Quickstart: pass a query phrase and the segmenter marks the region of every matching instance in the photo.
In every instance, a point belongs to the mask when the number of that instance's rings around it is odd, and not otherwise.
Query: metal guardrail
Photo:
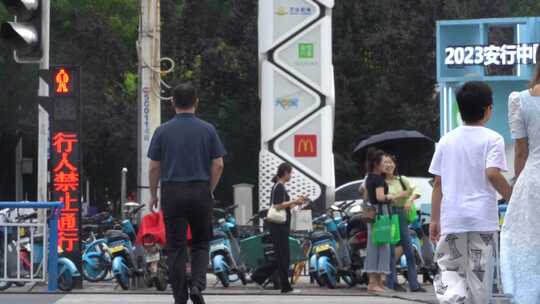
[[[38,214],[42,214],[35,223],[24,223],[10,222],[11,217],[5,218],[3,222],[0,222],[0,261],[2,261],[2,265],[0,265],[0,281],[9,282],[47,282],[49,292],[57,292],[58,256],[58,212],[64,205],[60,202],[0,202],[0,210],[7,208],[10,209],[39,209]],[[21,272],[21,248],[23,244],[30,245],[29,260],[26,261],[29,267],[29,274]],[[8,260],[12,261],[16,258],[16,274],[8,273]],[[35,252],[35,238],[41,236],[43,239],[41,252]],[[38,269],[34,269],[36,255],[42,258],[38,265]],[[31,233],[29,237],[21,237],[21,232],[27,230]],[[9,264],[10,271],[14,265]],[[46,210],[51,210],[48,216]]]

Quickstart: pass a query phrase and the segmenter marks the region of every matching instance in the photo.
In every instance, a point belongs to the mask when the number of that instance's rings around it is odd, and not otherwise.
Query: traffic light
[[[15,17],[13,21],[6,22],[2,22],[0,30],[0,37],[10,46],[15,50],[15,60],[22,63],[36,63],[40,62],[44,52],[44,43],[48,38],[49,10],[50,0],[0,0],[11,14]]]

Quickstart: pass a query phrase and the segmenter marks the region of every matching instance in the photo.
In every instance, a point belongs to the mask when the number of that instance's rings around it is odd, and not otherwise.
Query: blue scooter
[[[411,239],[411,243],[416,263],[417,272],[423,276],[423,281],[426,281],[432,284],[434,279],[438,272],[438,267],[434,258],[435,252],[435,247],[429,238],[429,225],[422,216],[430,216],[430,214],[418,211],[419,216],[415,222],[409,225],[409,234]],[[407,262],[405,254],[402,254],[399,260],[398,268],[397,269],[398,273],[402,273],[404,277],[407,277]]]
[[[127,290],[129,289],[129,283],[131,278],[137,275],[144,275],[144,253],[142,248],[136,247],[133,244],[136,238],[136,230],[132,222],[134,217],[145,205],[141,205],[130,212],[128,217],[121,223],[122,230],[110,230],[105,233],[105,237],[107,241],[107,245],[110,249],[109,251],[112,257],[112,263],[111,268],[113,276],[118,282],[122,289]]]
[[[112,259],[106,239],[102,237],[98,238],[97,235],[102,236],[105,231],[122,228],[118,225],[115,225],[114,220],[108,212],[103,212],[90,217],[83,218],[82,235],[83,242],[82,267],[81,271],[84,279],[90,282],[98,282],[105,280],[111,269]]]
[[[320,285],[332,289],[336,288],[338,282],[342,279],[345,283],[351,287],[355,286],[357,282],[355,277],[355,273],[351,268],[351,262],[350,247],[347,238],[347,221],[345,213],[346,209],[355,203],[351,202],[338,206],[335,205],[328,209],[326,213],[314,219],[313,223],[325,226],[325,231],[318,231],[313,233],[311,239],[312,239],[313,247],[309,262],[310,276]]]
[[[237,235],[237,225],[236,220],[232,212],[239,206],[234,205],[223,209],[217,208],[214,209],[214,222],[213,237],[210,242],[210,247],[209,254],[213,272],[221,283],[225,288],[229,287],[231,282],[241,281],[243,285],[247,285],[246,274],[246,268],[244,264],[241,260],[240,247]]]
[[[43,236],[38,236],[34,235],[33,243],[29,237],[16,238],[17,230],[10,230],[5,236],[2,232],[0,239],[7,242],[7,253],[0,252],[0,257],[7,259],[7,273],[14,274],[17,272],[17,265],[20,265],[21,272],[23,272],[21,278],[30,277],[30,273],[34,268],[34,277],[44,276],[43,271]],[[63,291],[71,291],[75,284],[76,278],[81,276],[74,263],[69,259],[63,256],[63,250],[58,248],[59,257],[57,263],[58,274],[57,275],[58,288]],[[20,216],[16,216],[14,221],[11,221],[11,216],[7,215],[16,209],[10,210],[3,210],[3,222],[20,223],[38,218],[36,212]],[[2,281],[0,284],[0,290],[8,289],[13,284],[21,286],[25,283],[17,282],[10,282]],[[2,267],[4,264],[2,259],[2,261]]]
[[[90,282],[99,282],[105,280],[112,266],[112,257],[105,238],[97,238],[93,231],[90,231],[90,237],[83,246],[82,265],[82,272],[84,279]],[[86,226],[83,229],[93,230],[94,226]]]

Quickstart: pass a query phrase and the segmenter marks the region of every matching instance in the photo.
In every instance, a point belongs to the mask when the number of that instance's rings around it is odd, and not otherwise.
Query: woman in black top
[[[305,197],[300,197],[292,201],[284,185],[290,180],[292,172],[292,166],[286,163],[282,163],[278,168],[277,175],[273,178],[274,185],[272,189],[271,202],[277,209],[286,209],[287,217],[286,222],[282,224],[268,222],[268,226],[270,231],[270,235],[273,243],[276,255],[276,262],[268,264],[258,269],[252,274],[252,279],[261,286],[277,269],[279,273],[282,293],[289,293],[293,291],[289,281],[290,253],[288,240],[290,231],[291,208],[297,205],[301,205],[305,202]]]
[[[378,215],[389,215],[389,209],[388,205],[399,196],[388,194],[388,186],[383,175],[384,166],[382,162],[385,153],[380,150],[374,150],[372,149],[368,151],[367,166],[368,175],[365,181],[365,187],[369,201],[373,205],[377,207]],[[368,224],[368,232],[367,255],[364,265],[364,270],[369,276],[368,291],[377,292],[384,292],[384,276],[390,273],[390,247],[388,244],[377,246],[373,244],[371,235],[372,225]]]

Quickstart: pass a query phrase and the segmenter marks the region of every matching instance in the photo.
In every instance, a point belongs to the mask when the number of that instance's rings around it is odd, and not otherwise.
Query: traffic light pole
[[[49,70],[50,60],[49,56],[50,50],[50,0],[42,0],[42,7],[41,5],[42,13],[42,34],[42,49],[43,55],[41,59],[39,69],[42,70]],[[40,74],[39,79],[39,83],[38,96],[43,97],[49,97],[49,89],[47,83]]]
[[[49,140],[50,136],[50,127],[49,114],[46,109],[42,105],[38,103],[39,122],[38,123],[39,128],[38,133],[38,143],[48,147],[38,146],[38,164],[37,169],[38,173],[37,184],[37,196],[40,201],[48,201],[48,148],[50,144]],[[43,79],[44,75],[40,71],[48,71],[50,63],[49,59],[50,39],[49,29],[50,27],[50,0],[42,0],[41,6],[42,22],[41,32],[42,56],[39,65],[38,97],[49,97],[49,87],[47,81]],[[16,62],[19,62],[16,51],[14,51],[14,58]],[[40,212],[38,216],[41,218],[46,215]]]
[[[39,71],[48,71],[50,66],[50,4],[50,0],[42,0],[41,11],[42,9],[42,25],[41,29],[42,56],[39,66]],[[38,153],[38,165],[37,196],[44,201],[47,201],[48,195],[48,154],[42,149],[42,153]],[[39,129],[39,133],[41,138],[41,142],[49,145],[50,129],[49,115],[42,105],[38,104],[39,112],[44,112],[40,115],[40,119],[45,121],[40,121],[39,125],[43,130]],[[47,81],[42,77],[46,77],[42,73],[39,73],[39,80],[38,97],[49,97],[49,86]]]

